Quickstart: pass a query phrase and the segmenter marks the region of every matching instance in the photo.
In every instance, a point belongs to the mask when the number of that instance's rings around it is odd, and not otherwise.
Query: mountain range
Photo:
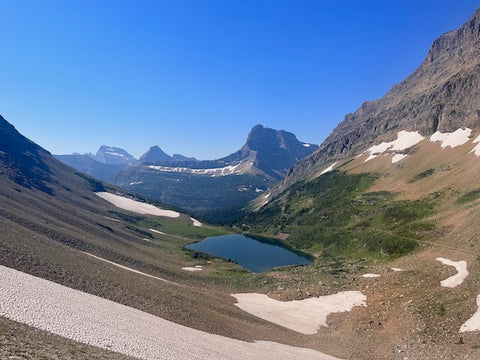
[[[108,185],[61,163],[47,151],[21,135],[0,116],[0,270],[4,266],[59,283],[203,331],[252,342],[258,347],[268,341],[320,350],[344,359],[476,359],[479,352],[480,214],[480,8],[462,27],[435,40],[420,68],[378,100],[367,102],[347,116],[319,147],[297,141],[292,134],[255,126],[242,149],[224,158],[210,161],[189,160],[176,163],[160,160],[129,164],[106,164],[128,166],[114,176],[115,182],[127,188],[196,209],[217,209],[219,218],[235,206],[224,202],[225,190],[242,194],[244,188],[258,195],[226,227],[200,226],[188,215],[179,213],[177,218],[144,215],[118,208],[95,194],[100,192],[142,202],[149,201],[113,185]],[[313,265],[276,268],[264,274],[251,274],[231,262],[181,250],[187,244],[213,235],[242,231],[254,235],[274,237],[313,256]],[[305,304],[348,291],[360,291],[367,301],[348,312],[325,315],[324,324],[308,336],[259,315],[258,308],[250,314],[241,310],[230,294],[255,295],[283,308],[282,315]],[[104,344],[102,350],[67,340],[0,316],[0,328],[4,334],[0,355],[20,354],[50,358],[123,358]],[[288,322],[302,322],[315,315],[310,312],[291,316]],[[104,151],[123,160],[128,155],[113,148]],[[290,170],[283,160],[292,162]]]
[[[92,160],[92,155],[56,155],[57,159],[100,180],[104,180],[128,190],[191,212],[197,216],[208,216],[211,221],[223,212],[227,214],[238,209],[283,178],[294,164],[317,149],[318,145],[298,141],[293,133],[281,130],[276,130],[257,125],[250,132],[244,145],[240,150],[220,159],[202,161],[177,154],[170,156],[157,146],[153,146],[137,161],[124,150],[103,145]]]
[[[187,215],[171,211],[160,211],[160,215],[145,215],[134,209],[125,210],[106,201],[105,193],[123,203],[134,201],[138,208],[166,206],[134,195],[99,181],[60,162],[47,151],[23,136],[0,115],[0,278],[0,295],[16,298],[15,309],[25,314],[32,312],[25,299],[41,303],[63,291],[78,290],[77,296],[109,300],[108,306],[113,315],[120,316],[119,307],[127,305],[136,316],[142,312],[162,319],[183,334],[187,326],[194,329],[194,336],[210,336],[220,348],[225,341],[235,343],[232,338],[253,342],[257,337],[270,340],[270,352],[279,335],[288,343],[293,344],[302,337],[295,335],[289,340],[286,335],[262,325],[231,304],[228,311],[224,311],[233,280],[227,285],[216,284],[216,276],[192,278],[183,267],[198,265],[215,267],[217,271],[230,265],[217,260],[198,260],[181,250],[186,244],[211,236],[225,234],[224,230],[199,224]],[[60,337],[56,329],[49,328],[49,320],[44,313],[35,312],[33,318],[38,319],[46,318],[42,326],[17,322],[2,299],[0,318],[0,358],[26,357],[34,359],[46,358],[69,359],[131,359],[124,353],[112,351],[110,341],[117,342],[114,338],[100,344],[82,343],[74,336]],[[56,297],[56,302],[51,306],[63,314],[80,313],[78,318],[69,317],[73,322],[69,331],[78,332],[77,324],[86,320],[81,314],[91,313],[91,308],[65,306],[64,298]],[[185,356],[184,342],[166,334],[153,342],[164,342],[166,336],[173,345],[168,347],[168,355],[180,358]],[[40,294],[33,287],[29,288],[27,296],[19,294],[22,282],[27,276],[42,288],[49,287],[58,290]],[[212,344],[197,343],[196,350],[211,358]],[[256,275],[237,269],[239,275],[249,283]],[[97,323],[87,323],[93,335],[102,326]]]

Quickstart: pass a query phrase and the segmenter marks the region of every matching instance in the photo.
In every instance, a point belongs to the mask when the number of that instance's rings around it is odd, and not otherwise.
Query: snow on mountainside
[[[130,154],[124,150],[120,148],[116,147],[112,147],[104,145],[100,147],[95,156],[95,159],[100,162],[111,165],[120,164],[124,164],[136,161],[136,159]]]
[[[400,83],[394,86],[383,98],[373,101],[367,101],[353,113],[347,114],[344,119],[332,132],[315,153],[296,164],[293,170],[275,189],[273,193],[278,194],[296,182],[313,175],[332,162],[347,159],[383,142],[388,143],[395,139],[400,130],[418,133],[423,136],[429,136],[437,132],[452,132],[462,127],[467,127],[474,130],[480,128],[480,7],[465,24],[457,30],[446,33],[434,41],[424,61],[413,73]]]
[[[238,151],[220,159],[214,160],[194,161],[190,160],[178,162],[160,160],[154,161],[154,155],[160,155],[165,154],[158,147],[151,148],[149,152],[143,156],[141,160],[148,160],[130,167],[112,177],[112,183],[138,193],[204,216],[206,212],[217,212],[221,210],[228,213],[239,208],[262,192],[267,190],[286,175],[288,171],[296,162],[315,151],[319,146],[298,141],[293,133],[266,128],[261,125],[256,125],[251,131],[244,146]]]

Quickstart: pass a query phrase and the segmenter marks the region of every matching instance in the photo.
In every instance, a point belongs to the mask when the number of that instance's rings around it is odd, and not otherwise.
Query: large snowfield
[[[117,195],[106,192],[97,192],[96,195],[102,198],[117,207],[126,210],[134,212],[139,214],[146,215],[162,216],[165,217],[176,218],[180,216],[180,213],[170,210],[164,210],[150,204],[144,203],[127,198]]]
[[[183,326],[127,306],[69,288],[4,266],[0,266],[0,315],[15,321],[22,323],[77,341],[142,359],[173,360],[226,360],[270,360],[333,360],[338,359],[314,350],[295,347],[267,341],[246,342],[208,333]]]

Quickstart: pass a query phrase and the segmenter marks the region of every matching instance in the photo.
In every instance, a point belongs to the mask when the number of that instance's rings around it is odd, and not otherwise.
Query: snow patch
[[[312,349],[290,346],[268,341],[246,342],[186,327],[139,310],[49,281],[2,266],[0,266],[0,300],[2,316],[76,341],[141,359],[169,360],[174,359],[198,359],[221,360],[227,358],[231,360],[340,360]]]
[[[263,197],[264,199],[263,203],[259,206],[262,207],[268,203],[270,201],[268,200],[271,194],[270,193],[266,193]]]
[[[476,312],[472,315],[472,317],[467,320],[460,328],[459,332],[479,331],[480,329],[480,295],[478,295],[476,300],[477,308]]]
[[[157,207],[150,204],[144,203],[130,199],[117,195],[106,192],[96,192],[95,194],[105,200],[117,207],[126,210],[138,213],[138,214],[160,216],[172,218],[177,218],[181,214],[175,211],[161,209]]]
[[[468,141],[471,134],[472,130],[468,128],[460,128],[452,133],[442,133],[438,131],[431,135],[430,140],[431,142],[435,142],[440,141],[441,143],[441,148],[451,147],[452,148],[463,145]]]
[[[392,158],[392,164],[395,163],[396,163],[402,160],[406,157],[408,156],[405,154],[395,154]]]
[[[235,305],[241,309],[260,318],[295,331],[305,334],[313,334],[317,333],[319,326],[327,326],[326,318],[329,314],[349,311],[356,306],[367,306],[366,301],[367,299],[365,295],[359,291],[346,291],[326,296],[308,298],[303,300],[295,300],[286,302],[273,299],[264,294],[252,293],[247,293],[231,294],[239,301]]]
[[[402,272],[403,270],[404,269],[392,267],[391,270],[395,272]]]
[[[211,175],[212,177],[219,176],[225,176],[235,174],[243,173],[245,170],[245,166],[250,167],[254,164],[250,162],[248,163],[240,163],[236,165],[231,165],[224,167],[220,168],[200,169],[195,169],[184,167],[169,167],[163,166],[149,165],[148,167],[155,170],[163,172],[174,172],[189,173],[199,175]]]
[[[190,219],[193,223],[193,226],[198,227],[200,227],[204,225],[199,221],[195,219],[192,217],[190,217]]]
[[[160,231],[150,228],[149,230],[152,232],[163,235],[166,235],[166,233],[165,233],[161,231]]]
[[[321,172],[320,175],[322,175],[333,170],[335,166],[338,162],[336,162],[332,164]]]
[[[389,142],[382,142],[381,144],[373,146],[366,151],[370,153],[369,157],[364,161],[366,162],[373,159],[378,156],[388,151],[393,151],[393,152],[405,150],[421,142],[424,138],[418,131],[410,132],[402,130],[398,134],[396,140]]]
[[[444,258],[439,257],[435,259],[445,265],[452,266],[457,270],[457,274],[450,277],[442,281],[441,282],[441,286],[451,288],[453,288],[463,283],[463,282],[468,275],[469,274],[467,270],[467,265],[466,261],[454,261]]]
[[[202,266],[197,266],[193,267],[182,267],[182,270],[192,272],[198,271],[202,271],[203,270]]]
[[[365,274],[363,274],[362,277],[365,278],[377,278],[381,276],[379,274],[367,273]]]
[[[123,154],[117,153],[113,151],[105,151],[105,155],[106,154],[119,157],[125,157],[125,155]]]
[[[480,135],[474,140],[473,141],[474,145],[475,143],[478,144],[470,153],[474,152],[473,153],[477,156],[480,156]]]
[[[307,147],[311,147],[311,144],[307,143],[304,143],[302,144],[303,146],[309,148]]]

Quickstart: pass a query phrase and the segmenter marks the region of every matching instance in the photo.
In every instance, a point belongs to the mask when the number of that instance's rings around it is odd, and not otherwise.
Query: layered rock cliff
[[[274,189],[274,193],[278,193],[294,183],[312,174],[336,161],[348,158],[363,151],[376,143],[393,140],[400,130],[418,131],[424,136],[432,134],[437,131],[448,132],[463,126],[474,129],[480,127],[480,7],[461,28],[444,34],[434,41],[425,59],[417,70],[400,83],[396,85],[382,98],[378,100],[365,102],[357,111],[346,115],[344,120],[332,132],[317,151],[294,166],[284,180]]]

